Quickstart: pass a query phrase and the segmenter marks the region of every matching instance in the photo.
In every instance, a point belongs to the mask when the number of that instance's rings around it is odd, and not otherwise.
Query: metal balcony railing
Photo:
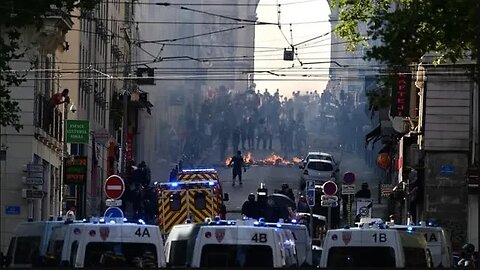
[[[54,138],[59,142],[63,141],[63,125],[62,127],[63,116],[61,112],[59,107],[53,107],[50,102],[50,99],[42,95],[37,95],[35,100],[36,104],[36,109],[35,126],[40,128],[53,138]]]

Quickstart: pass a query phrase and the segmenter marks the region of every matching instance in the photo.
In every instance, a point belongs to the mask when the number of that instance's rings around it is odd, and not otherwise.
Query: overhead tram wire
[[[177,38],[168,39],[158,40],[149,41],[137,40],[133,40],[135,41],[139,44],[158,43],[166,43],[167,46],[169,44],[165,42],[173,42],[181,40],[189,39],[197,37],[215,34],[225,32],[237,30],[246,28],[244,27],[246,26],[238,26],[240,27],[236,27],[218,30],[189,36]]]
[[[199,5],[206,6],[276,6],[276,4],[260,3],[256,4],[252,3],[200,3],[202,4],[196,3],[174,3],[164,2],[154,3],[136,2],[135,5],[156,5],[160,4],[167,3],[171,5],[197,6],[201,6]],[[283,5],[292,5],[308,3],[318,1],[316,0],[303,0],[299,1],[295,1],[283,3]],[[111,1],[102,1],[102,3],[115,3],[117,2]],[[120,1],[120,3],[126,3],[130,4],[131,2],[124,1]]]

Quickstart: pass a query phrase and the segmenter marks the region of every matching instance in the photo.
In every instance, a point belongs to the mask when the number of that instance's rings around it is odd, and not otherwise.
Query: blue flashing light
[[[215,184],[215,182],[211,181],[209,182],[208,183],[209,186],[214,186]]]
[[[178,187],[179,183],[177,182],[173,182],[169,184],[173,187]]]
[[[114,224],[117,223],[113,220],[110,220],[109,222],[110,224]]]
[[[141,224],[144,225],[147,224],[143,221],[145,220],[140,219],[137,221],[137,224]]]
[[[407,229],[408,232],[412,232],[413,231],[413,227],[412,226],[408,226]]]
[[[253,224],[256,226],[258,226],[260,223],[261,222],[255,221]]]
[[[127,222],[129,220],[127,218],[123,218],[123,222]]]
[[[433,223],[432,222],[428,222],[428,226],[433,226]]]
[[[276,224],[277,227],[280,228],[283,226],[280,224]]]
[[[293,219],[292,218],[291,223],[295,223],[293,224],[297,223],[297,220],[295,219]]]
[[[105,219],[104,218],[100,218],[99,221],[99,223],[105,223]]]

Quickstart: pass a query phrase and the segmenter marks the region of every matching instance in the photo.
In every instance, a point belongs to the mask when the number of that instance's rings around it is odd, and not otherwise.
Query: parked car
[[[308,152],[307,156],[304,159],[302,164],[303,164],[302,170],[303,169],[304,169],[308,161],[312,159],[323,160],[331,161],[335,168],[336,170],[339,166],[339,162],[338,162],[334,159],[333,155],[325,152]]]
[[[327,181],[332,180],[332,178],[336,180],[337,178],[337,174],[339,171],[331,161],[326,160],[314,159],[310,159],[305,166],[300,165],[303,169],[303,173],[300,182],[300,187],[302,191],[305,187],[307,181],[311,181],[312,179],[315,183],[322,184]]]

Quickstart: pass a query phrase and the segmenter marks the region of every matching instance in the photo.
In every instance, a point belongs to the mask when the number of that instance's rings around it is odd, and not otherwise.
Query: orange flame
[[[289,165],[293,165],[301,163],[303,159],[299,157],[293,157],[292,160],[285,159],[281,156],[274,153],[271,154],[265,158],[260,160],[255,160],[252,153],[250,152],[246,152],[248,153],[244,156],[244,160],[245,164],[250,165],[271,165],[269,166],[281,165],[285,166]],[[227,157],[225,160],[225,166],[228,166],[229,164],[232,159],[232,157]]]
[[[293,156],[292,161],[294,164],[298,164],[302,162],[304,160],[302,158],[298,157],[294,157]]]
[[[247,164],[252,164],[254,163],[253,154],[251,152],[247,152],[246,156],[244,156],[244,162]]]
[[[225,166],[228,166],[230,162],[232,159],[232,157],[228,157],[226,158],[224,164],[225,162]]]
[[[245,164],[249,164],[250,165],[254,163],[253,154],[250,152],[246,152],[248,153],[244,156],[244,160]],[[227,157],[224,162],[225,166],[228,166],[230,162],[232,159],[232,157]]]

